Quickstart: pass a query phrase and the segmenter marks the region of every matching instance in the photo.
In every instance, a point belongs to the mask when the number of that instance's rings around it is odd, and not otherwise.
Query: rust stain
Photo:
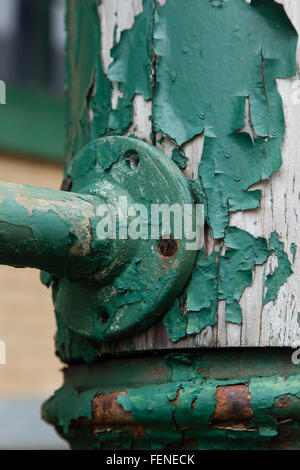
[[[138,439],[143,438],[144,438],[146,433],[145,431],[145,427],[142,425],[137,424],[135,425],[131,425],[125,426],[125,429],[129,429],[132,433],[134,438]]]
[[[184,388],[180,388],[176,391],[176,395],[174,399],[170,400],[171,403],[174,403],[174,412],[176,412],[179,398],[180,396],[180,394],[183,389]]]
[[[149,371],[149,375],[152,375],[157,377],[161,377],[162,375],[162,370],[158,369],[150,369]]]
[[[282,398],[278,401],[278,406],[281,407],[286,407],[290,406],[292,401],[291,396],[287,396],[289,395],[286,396]]]
[[[197,399],[197,397],[195,397],[192,402],[191,406],[192,412],[194,410]]]
[[[196,449],[194,450],[198,449],[198,444],[196,439],[194,438],[185,438],[183,439],[182,448],[185,449],[191,450]]]
[[[132,434],[135,439],[139,439],[144,438],[146,433],[145,431],[145,427],[142,425],[134,424],[130,424],[132,425],[128,425],[122,426],[122,429],[129,430]],[[101,433],[109,431],[118,430],[120,430],[120,426],[116,425],[108,425],[104,426],[98,425],[94,425],[92,429],[92,431],[95,438],[98,434],[96,433]]]
[[[243,424],[248,424],[254,416],[254,412],[250,403],[251,397],[249,390],[249,383],[245,384],[240,384],[221,386],[217,387],[216,396],[217,401],[212,418],[212,424],[220,426],[231,426]]]
[[[126,411],[121,405],[117,403],[117,399],[119,395],[127,395],[127,391],[122,391],[120,392],[115,392],[108,394],[110,395],[101,394],[95,397],[92,402],[92,409],[93,423],[102,425],[106,425],[115,424],[121,426],[134,424],[134,421],[130,412]]]
[[[170,238],[161,238],[161,239],[158,246],[158,250],[162,258],[169,258],[173,256],[177,251],[179,247],[179,243],[177,239],[175,239],[171,234]]]

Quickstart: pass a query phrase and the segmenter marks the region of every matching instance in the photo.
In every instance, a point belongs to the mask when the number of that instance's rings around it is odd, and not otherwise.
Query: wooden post
[[[211,311],[216,303],[215,322],[210,315],[206,327],[204,319],[195,334],[185,335],[175,343],[169,340],[163,320],[143,333],[130,339],[136,350],[208,346],[213,347],[244,346],[281,346],[298,347],[300,331],[298,299],[300,282],[300,268],[298,244],[299,190],[298,178],[300,146],[297,137],[299,106],[299,81],[296,74],[295,55],[297,37],[294,29],[300,30],[300,12],[298,2],[282,1],[285,9],[279,5],[265,4],[260,7],[255,3],[236,6],[205,0],[203,8],[191,0],[186,12],[198,7],[214,31],[215,23],[220,21],[220,46],[206,44],[207,52],[201,42],[210,40],[209,32],[178,36],[181,45],[172,47],[170,41],[175,41],[176,27],[183,29],[186,22],[192,22],[187,28],[193,28],[193,16],[180,20],[181,8],[175,0],[153,2],[138,0],[102,0],[97,9],[94,3],[82,10],[82,28],[76,32],[71,24],[82,2],[69,2],[69,95],[70,103],[68,157],[89,139],[113,133],[137,137],[153,144],[175,159],[179,150],[184,156],[181,161],[187,179],[192,179],[197,190],[204,178],[204,198],[208,199],[208,217],[205,234],[205,253],[207,258],[214,252],[220,268],[220,259],[226,252],[225,232],[231,227],[265,239],[269,250],[267,258],[257,263],[252,252],[253,266],[240,274],[247,277],[239,284],[238,276],[227,286],[220,286],[229,292],[218,292],[215,300],[207,299],[202,303]],[[211,127],[200,120],[197,128],[196,119],[186,113],[193,100],[199,107],[199,114],[208,114],[209,104],[200,90],[213,88],[214,80],[221,89],[215,91],[221,95],[233,93],[236,103],[240,102],[239,121],[229,131],[234,132],[238,148],[235,149],[237,161],[218,157],[231,143],[222,138],[222,127],[216,136],[220,148],[212,149]],[[233,53],[242,55],[238,59],[243,65],[248,59],[249,71],[244,69],[236,90],[225,89],[235,77],[235,61],[227,70],[222,63],[214,65],[218,48],[225,46],[221,56],[230,52],[230,46],[222,44],[222,39],[228,41],[234,38],[226,29],[232,27],[227,16],[231,7],[239,17],[238,34],[246,44]],[[269,9],[281,24],[288,38],[287,47],[281,46],[279,38],[272,52],[272,28],[260,33],[267,39],[259,39],[266,57],[260,52],[256,60],[244,57],[255,54],[255,18],[263,18]],[[73,44],[78,35],[80,58],[76,69],[72,65],[74,58]],[[200,62],[209,69],[202,76],[191,76]],[[266,167],[259,164],[255,170],[255,154],[260,161],[268,152],[271,156]],[[193,132],[182,139],[179,127],[194,127]],[[284,63],[281,70],[271,72],[272,60]],[[221,124],[226,128],[226,121],[237,118],[233,108]],[[116,352],[128,349],[128,341],[116,344]],[[252,90],[250,74],[257,74],[257,88]],[[210,172],[210,164],[223,166],[213,176]],[[248,24],[250,39],[246,38],[242,24],[244,20]],[[246,190],[234,186],[227,192],[231,178]],[[190,69],[185,69],[181,59],[189,56]],[[227,168],[231,176],[222,182],[220,176]],[[85,40],[82,36],[89,24],[92,33]],[[243,148],[242,135],[248,137],[249,148]],[[147,36],[152,44],[143,43],[139,49],[140,39]],[[250,210],[233,210],[246,205],[258,207]],[[174,18],[173,27],[166,24],[172,14]],[[161,123],[170,134],[157,128]],[[235,293],[231,293],[235,282],[239,285]],[[103,344],[100,351],[108,351],[109,347]],[[179,135],[172,134],[172,124]],[[181,114],[179,100],[184,102]],[[240,267],[232,265],[232,270],[238,271]],[[266,140],[265,150],[259,147]],[[261,197],[253,192],[261,190]],[[282,109],[285,117],[285,128],[283,122]],[[243,199],[246,192],[249,202]],[[195,96],[188,94],[191,88]],[[151,30],[150,20],[155,26]],[[297,58],[300,62],[298,46]]]
[[[300,148],[297,138],[299,126],[299,83],[296,60],[297,32],[300,28],[300,7],[297,1],[238,0],[67,0],[67,156],[65,175],[70,186],[75,180],[75,190],[90,188],[89,176],[100,169],[106,176],[115,170],[119,184],[145,190],[147,183],[159,193],[163,185],[159,163],[168,161],[180,168],[168,173],[170,179],[183,182],[180,187],[205,209],[205,239],[192,270],[178,286],[174,302],[162,312],[154,307],[151,327],[143,315],[147,292],[158,300],[163,289],[153,276],[152,285],[141,282],[152,261],[135,258],[107,284],[98,292],[80,279],[76,284],[62,277],[47,278],[46,284],[52,286],[58,330],[56,337],[57,353],[66,364],[64,385],[43,405],[43,415],[75,449],[259,449],[300,448],[300,378],[297,348],[300,338],[299,299],[300,277],[299,248],[299,201],[300,187],[298,179]],[[145,170],[147,182],[125,178],[120,169],[126,155],[119,136],[136,138],[121,140],[138,152],[140,144],[149,167],[155,166],[158,173]],[[164,265],[171,277],[176,264]],[[93,194],[102,194],[100,181]],[[106,329],[112,318],[113,324],[108,336]],[[101,335],[92,336],[96,324]],[[111,141],[119,151],[112,155]],[[141,192],[144,200],[150,203],[150,196]],[[102,152],[102,143],[110,148]],[[160,256],[153,247],[153,257]]]

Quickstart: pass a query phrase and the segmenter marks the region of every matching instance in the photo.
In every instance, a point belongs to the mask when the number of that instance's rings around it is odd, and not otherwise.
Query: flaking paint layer
[[[228,214],[233,211],[255,209],[260,205],[261,191],[250,189],[252,185],[271,176],[281,165],[281,145],[285,129],[281,99],[276,86],[276,79],[292,76],[296,73],[295,55],[297,36],[282,6],[271,0],[253,0],[250,5],[243,0],[232,1],[190,0],[188,9],[184,8],[181,0],[168,0],[161,6],[157,1],[144,0],[142,13],[136,16],[133,27],[123,32],[119,42],[111,49],[112,62],[106,75],[103,69],[100,52],[101,34],[97,9],[99,1],[77,2],[69,0],[68,28],[71,33],[68,42],[69,57],[67,65],[70,96],[76,92],[78,96],[78,108],[71,108],[70,128],[75,130],[70,138],[75,151],[92,137],[114,134],[124,134],[132,122],[132,101],[136,93],[142,94],[145,100],[153,99],[152,138],[154,143],[158,132],[172,139],[177,146],[171,158],[184,170],[187,159],[181,146],[195,136],[204,133],[204,145],[197,180],[189,181],[197,201],[204,203],[207,224],[214,239],[224,239],[226,251],[222,256],[214,252],[208,258],[201,253],[185,298],[177,301],[165,317],[164,322],[172,341],[176,341],[184,335],[197,333],[215,321],[215,305],[218,300],[226,300],[226,320],[239,324],[243,320],[239,301],[244,289],[252,283],[252,272],[256,264],[264,264],[270,254],[274,253],[277,257],[279,265],[275,272],[267,277],[264,304],[275,299],[280,287],[291,273],[289,260],[277,235],[272,234],[269,242],[261,238],[256,239],[249,234],[234,227],[228,229]],[[111,108],[112,85],[117,82],[120,90],[116,109]],[[245,108],[247,100],[250,104],[249,132],[241,131],[245,124]],[[90,36],[82,34],[88,23],[92,25]],[[197,296],[197,286],[206,285],[206,290],[199,287],[202,296]],[[77,70],[72,61],[74,53],[77,58]],[[295,249],[291,253],[295,258]]]
[[[56,425],[59,432],[70,441],[73,448],[124,449],[259,449],[279,448],[281,439],[282,426],[294,426],[293,435],[297,437],[300,408],[299,367],[291,365],[289,351],[264,351],[264,360],[253,350],[242,352],[223,350],[221,357],[217,351],[188,354],[177,354],[124,358],[116,360],[103,360],[92,366],[73,366],[65,371],[65,384],[43,405],[43,414],[46,420]],[[247,392],[242,404],[236,402],[233,409],[230,404],[230,394],[241,388]],[[106,397],[105,420],[101,421],[103,414],[94,400],[95,397]],[[220,387],[225,394],[229,389],[229,402],[220,402]],[[221,406],[226,411],[229,421],[223,421],[219,411]],[[295,447],[299,448],[299,440]]]

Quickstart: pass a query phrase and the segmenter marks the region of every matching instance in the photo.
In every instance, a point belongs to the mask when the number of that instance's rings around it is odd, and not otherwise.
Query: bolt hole
[[[159,243],[158,246],[158,250],[160,254],[164,257],[171,257],[175,254],[178,249],[179,245],[178,240],[176,240],[172,235],[168,238],[161,238]]]
[[[102,309],[99,312],[99,317],[101,321],[102,324],[106,324],[109,318],[109,316],[106,310]]]
[[[127,167],[131,169],[132,170],[137,170],[138,167],[140,162],[140,158],[137,152],[133,150],[131,150],[126,153],[126,159],[125,159]]]

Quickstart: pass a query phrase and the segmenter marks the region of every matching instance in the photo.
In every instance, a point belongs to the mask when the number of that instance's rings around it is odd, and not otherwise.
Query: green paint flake
[[[238,302],[245,288],[252,284],[252,271],[256,265],[261,265],[267,260],[269,253],[266,240],[261,237],[256,238],[247,232],[235,227],[229,227],[226,231],[225,240],[225,244],[227,248],[225,255],[220,258],[218,296],[219,300],[226,300],[226,321],[240,324],[242,320],[242,314],[240,306]]]
[[[270,237],[270,250],[277,256],[278,262],[278,266],[272,274],[268,274],[265,284],[267,291],[263,303],[266,304],[270,301],[276,299],[279,290],[281,286],[285,283],[287,279],[293,272],[291,268],[291,264],[288,258],[288,254],[284,252],[284,243],[280,242],[278,233],[274,231]]]
[[[46,420],[53,423],[63,428],[64,432],[68,432],[71,421],[82,417],[90,419],[92,418],[92,399],[97,394],[97,390],[79,393],[71,387],[63,387],[56,391],[54,395],[43,405],[43,409]]]
[[[187,334],[194,334],[198,333],[208,325],[214,325],[216,318],[217,292],[217,279],[218,271],[217,258],[218,254],[214,252],[206,259],[204,248],[200,252],[195,268],[194,268],[191,280],[187,288],[187,305],[188,319]]]
[[[181,338],[185,337],[186,333],[187,323],[187,319],[184,314],[184,310],[180,306],[180,300],[176,299],[175,303],[173,305],[166,314],[163,319],[163,323],[166,329],[168,337],[172,342],[176,342]]]
[[[153,387],[150,385],[138,390],[132,389],[127,390],[127,395],[119,395],[117,401],[126,411],[131,412],[133,418],[135,422],[143,422],[147,425],[153,425],[159,421],[163,425],[171,425],[173,422],[173,415],[174,405],[168,396],[176,396],[178,385],[175,383],[168,384],[158,385],[155,388],[155,393],[153,393]]]
[[[296,256],[297,252],[297,245],[295,243],[291,243],[290,250],[290,252],[292,256],[292,261],[294,264]]]
[[[62,321],[58,312],[57,306],[57,299],[54,299],[55,307],[55,312],[57,327],[57,332],[55,336],[55,342],[56,354],[60,357],[62,361],[67,362],[71,360],[76,361],[83,361],[88,364],[96,360],[99,356],[97,352],[90,342],[86,341],[81,337],[75,333],[70,331]]]
[[[172,381],[177,382],[182,381],[186,381],[192,379],[199,375],[194,372],[193,367],[193,359],[191,354],[178,354],[170,353],[169,355],[165,356],[164,361],[172,370]]]
[[[174,150],[173,148],[171,159],[177,164],[179,168],[183,170],[186,168],[188,160],[183,149],[179,148],[175,148]]]
[[[214,411],[216,403],[216,395],[217,381],[211,380],[203,380],[201,377],[200,379],[183,384],[179,397],[174,415],[175,420],[178,425],[184,425],[188,422],[190,423],[191,427],[196,424],[200,427],[208,424],[210,421]]]
[[[201,162],[199,166],[199,176],[206,192],[208,204],[208,221],[214,238],[223,238],[228,221],[228,212],[257,208],[260,201],[260,191],[247,191],[251,186],[262,179],[266,179],[281,166],[281,147],[284,131],[284,121],[281,99],[276,86],[276,78],[292,77],[296,72],[295,54],[297,41],[297,35],[282,7],[270,0],[253,0],[250,5],[243,1],[230,1],[190,0],[189,7],[183,10],[182,0],[172,0],[155,10],[154,47],[158,58],[157,62],[153,120],[155,130],[171,137],[180,145],[204,131],[205,141]],[[251,117],[255,134],[253,139],[247,134],[234,132],[244,126],[245,101],[248,96],[250,100]]]
[[[152,98],[151,70],[152,60],[153,10],[153,4],[152,0],[143,0],[143,12],[136,16],[134,24],[130,30],[126,30],[121,33],[120,41],[111,49],[111,54],[113,61],[109,67],[108,72],[108,78],[113,82],[119,82],[119,96],[116,110],[111,110],[109,122],[109,128],[114,133],[120,134],[130,126],[132,119],[133,106],[132,101],[135,94],[141,94],[146,101]]]
[[[197,380],[181,383],[172,383],[160,385],[155,387],[155,393],[153,393],[153,386],[150,385],[141,389],[127,389],[127,395],[120,395],[116,401],[127,411],[131,413],[135,422],[139,423],[143,422],[148,426],[152,426],[159,422],[161,426],[168,425],[171,429],[175,429],[179,426],[184,425],[188,422],[192,425],[196,424],[201,427],[208,424],[214,411],[216,403],[216,389],[218,382],[213,380],[205,381],[203,384],[203,380],[200,376]],[[191,406],[194,401],[194,407]]]
[[[217,300],[226,300],[226,321],[239,324],[242,322],[242,313],[239,301],[245,288],[252,284],[252,272],[255,266],[265,263],[270,253],[268,249],[266,239],[260,237],[256,238],[247,232],[235,227],[229,227],[226,231],[224,243],[226,247],[224,256],[214,251],[207,258],[204,249],[201,250],[192,274],[192,278],[186,289],[185,294],[187,299],[186,306],[186,314],[184,318],[181,311],[177,309],[175,305],[169,311],[164,321],[169,338],[174,342],[184,337],[184,330],[187,320],[186,334],[188,335],[200,333],[206,326],[216,324]]]
[[[189,186],[194,196],[196,204],[202,204],[204,207],[204,220],[208,219],[207,218],[208,210],[208,206],[206,193],[203,185],[200,179],[195,180],[191,179],[189,179]]]
[[[135,257],[132,261],[122,273],[115,279],[114,284],[116,291],[119,295],[112,297],[112,303],[118,308],[124,305],[134,303],[140,301],[143,297],[143,292],[147,285],[141,281],[139,272],[137,266],[141,260]]]
[[[285,394],[300,396],[299,377],[294,375],[287,377],[264,377],[263,381],[260,377],[255,377],[251,379],[249,389],[251,396],[251,405],[253,408],[255,417],[252,426],[258,427],[260,435],[271,437],[277,435],[277,422],[271,415],[272,409],[276,398]]]
[[[182,297],[182,307],[178,298],[171,308],[164,317],[163,322],[169,338],[172,342],[176,342],[185,336],[198,333],[208,325],[214,325],[216,320],[217,284],[217,276],[218,272],[217,259],[217,253],[213,252],[206,260],[205,252],[203,248],[199,254],[192,276],[191,280],[186,289]]]

